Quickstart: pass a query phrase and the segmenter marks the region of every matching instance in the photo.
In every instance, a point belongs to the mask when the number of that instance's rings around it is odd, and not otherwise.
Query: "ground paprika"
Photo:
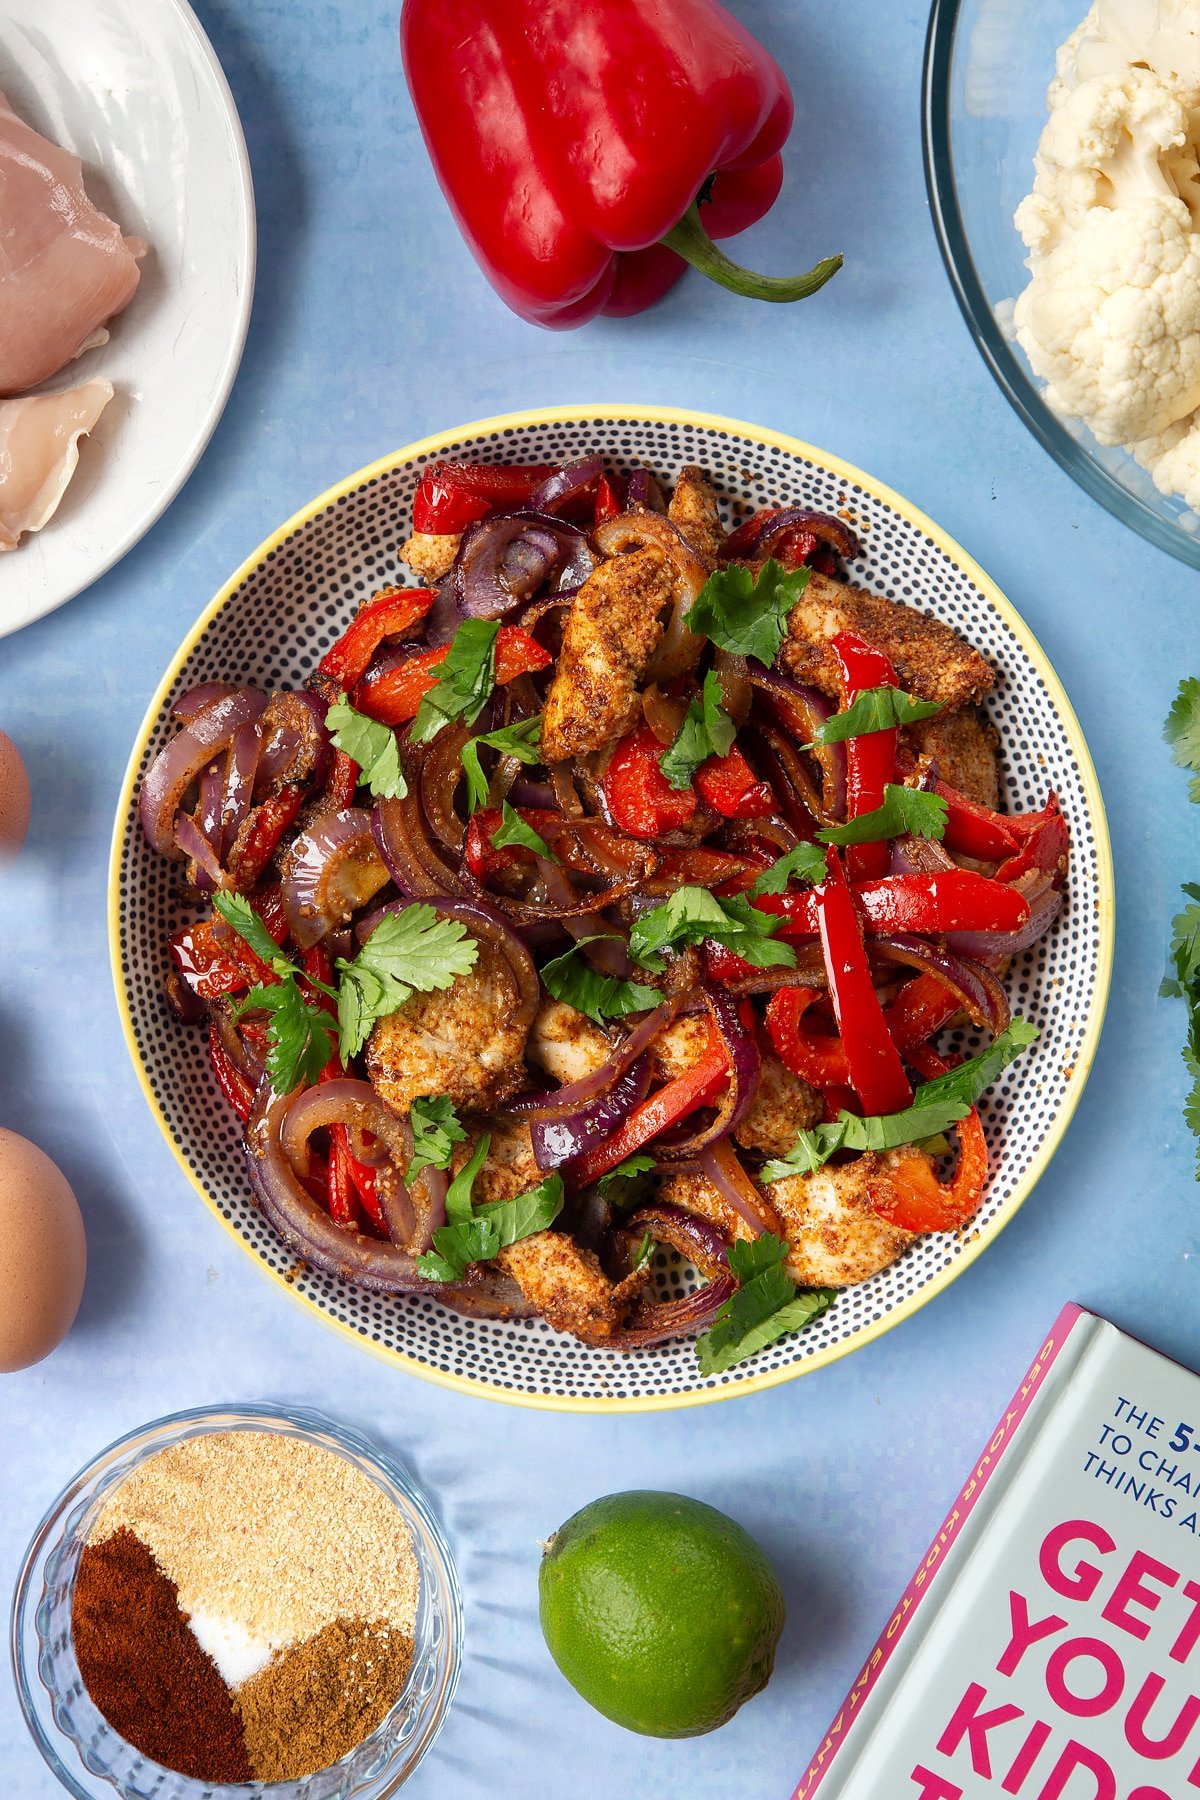
[[[176,1585],[162,1573],[149,1549],[128,1528],[83,1549],[72,1598],[72,1627],[75,1650],[84,1684],[101,1714],[126,1741],[161,1765],[206,1782],[245,1782],[254,1779],[232,1698],[213,1661],[200,1647],[178,1605]]]

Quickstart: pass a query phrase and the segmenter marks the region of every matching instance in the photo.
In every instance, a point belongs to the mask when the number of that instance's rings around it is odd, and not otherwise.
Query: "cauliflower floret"
[[[1075,86],[1095,75],[1110,73],[1138,64],[1148,67],[1192,110],[1200,103],[1200,25],[1197,21],[1194,0],[1097,0],[1070,38],[1061,46],[1056,57],[1057,77],[1050,90],[1049,105],[1057,105],[1062,89]]]
[[[1168,427],[1162,434],[1132,443],[1128,447],[1138,462],[1149,471],[1158,489],[1164,494],[1181,496],[1191,510],[1200,511],[1200,411]]]
[[[1179,199],[1181,182],[1190,194],[1197,174],[1195,154],[1187,149],[1189,121],[1179,101],[1145,70],[1127,69],[1120,74],[1098,76],[1073,89],[1064,90],[1043,131],[1035,161],[1035,189],[1018,207],[1015,223],[1032,253],[1029,264],[1037,280],[1040,262],[1085,223],[1093,209],[1121,207],[1145,198]]]
[[[1014,317],[1018,338],[1037,374],[1049,383],[1046,399],[1058,412],[1083,418],[1102,444],[1118,444],[1155,435],[1200,405],[1200,239],[1193,233],[1188,208],[1176,198],[1141,198],[1116,210],[1099,207],[1087,213],[1076,230],[1035,267],[1034,279],[1017,300]]]

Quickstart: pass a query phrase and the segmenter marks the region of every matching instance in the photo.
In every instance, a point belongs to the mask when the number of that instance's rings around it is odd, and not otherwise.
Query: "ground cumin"
[[[292,1779],[326,1768],[354,1748],[381,1723],[401,1693],[413,1660],[413,1639],[380,1621],[338,1618],[303,1643],[277,1654],[266,1668],[239,1687],[235,1699],[254,1776],[265,1782]]]
[[[212,1659],[200,1648],[178,1604],[176,1587],[160,1570],[148,1548],[131,1532],[122,1528],[101,1542],[87,1545],[81,1554],[72,1601],[72,1633],[81,1675],[92,1700],[114,1730],[136,1748],[164,1766],[205,1782],[246,1782],[254,1777],[231,1696]]]

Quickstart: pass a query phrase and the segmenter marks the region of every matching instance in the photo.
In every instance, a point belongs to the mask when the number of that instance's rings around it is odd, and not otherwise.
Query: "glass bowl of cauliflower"
[[[926,171],[936,227],[952,284],[978,347],[1011,403],[1040,442],[1085,490],[1144,537],[1200,568],[1200,0],[1095,0],[1085,14],[1086,0],[934,0],[926,52],[924,106]]]

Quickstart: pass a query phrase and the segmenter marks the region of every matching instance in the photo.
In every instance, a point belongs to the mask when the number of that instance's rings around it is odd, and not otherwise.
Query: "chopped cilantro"
[[[803,841],[775,862],[754,881],[747,891],[750,897],[785,893],[792,878],[814,885],[824,880],[827,872],[826,854],[820,845]]]
[[[841,846],[876,842],[908,834],[919,837],[941,839],[944,834],[948,812],[947,802],[937,794],[889,783],[885,785],[883,804],[874,810],[861,814],[844,824],[825,828],[816,833],[821,842]]]
[[[492,832],[491,841],[495,847],[519,847],[528,849],[540,858],[556,863],[560,861],[544,840],[517,812],[505,798],[501,808],[501,824]]]
[[[697,1340],[696,1349],[702,1375],[708,1376],[725,1371],[771,1343],[813,1322],[833,1304],[837,1290],[824,1288],[800,1292],[782,1267],[788,1252],[787,1242],[769,1232],[750,1243],[735,1240],[726,1251],[730,1269],[739,1279],[739,1289],[720,1307],[713,1325]]]
[[[542,983],[553,997],[573,1007],[598,1023],[653,1007],[662,997],[655,988],[602,973],[591,965],[583,954],[585,945],[598,941],[594,936],[578,941],[567,951],[545,964],[540,971]]]
[[[470,1197],[473,1182],[490,1149],[490,1134],[481,1138],[471,1159],[451,1185],[447,1197],[447,1224],[433,1232],[433,1250],[418,1257],[416,1266],[425,1277],[438,1281],[461,1280],[471,1263],[493,1259],[502,1248],[550,1227],[563,1207],[565,1191],[563,1179],[559,1174],[549,1174],[538,1186],[509,1200],[473,1206]]]
[[[489,783],[482,770],[479,753],[480,746],[488,746],[507,756],[514,756],[526,766],[539,762],[542,724],[540,714],[506,727],[469,739],[461,750],[461,761],[467,782],[468,812],[472,813],[488,799]]]
[[[250,1011],[268,1013],[268,1047],[264,1063],[273,1088],[278,1095],[288,1093],[298,1085],[314,1083],[333,1055],[333,1028],[329,1011],[318,1003],[307,1000],[297,984],[300,971],[284,955],[244,895],[225,891],[214,896],[215,910],[279,979],[276,983],[253,986],[234,1006],[234,1019]],[[333,998],[333,990],[316,981],[310,984]]]
[[[718,898],[700,887],[683,886],[665,902],[639,917],[630,934],[630,951],[636,962],[651,972],[660,972],[666,965],[658,952],[665,948],[677,949],[709,939],[725,946],[756,967],[795,967],[795,954],[790,945],[772,939],[785,920],[761,912],[742,896]]]
[[[689,788],[696,772],[710,757],[727,755],[733,743],[737,727],[723,706],[723,690],[719,677],[711,670],[705,677],[701,696],[692,699],[674,743],[659,760],[662,772],[672,789],[683,790]]]
[[[615,1206],[627,1208],[641,1200],[648,1187],[645,1177],[653,1173],[657,1165],[653,1155],[637,1151],[600,1178],[598,1188],[600,1198]]]
[[[830,744],[932,718],[943,710],[940,703],[923,701],[893,686],[885,685],[863,691],[846,711],[834,714],[815,731],[812,746]]]
[[[479,946],[457,919],[441,916],[429,905],[415,904],[384,916],[353,962],[339,957],[336,966],[341,978],[338,991],[339,1054],[345,1063],[362,1048],[375,1021],[398,1010],[414,993],[449,988],[457,976],[467,973],[475,965]]]
[[[788,571],[773,559],[767,559],[755,579],[749,568],[732,562],[711,575],[684,619],[687,626],[732,654],[752,656],[769,667],[774,661],[786,633],[787,618],[808,585],[811,573],[807,567]]]
[[[325,721],[335,747],[359,765],[361,782],[378,798],[404,798],[408,791],[400,760],[398,739],[392,729],[358,711],[344,700],[327,710]]]
[[[431,1166],[445,1171],[450,1168],[454,1144],[465,1141],[466,1133],[457,1118],[453,1104],[449,1096],[415,1097],[410,1106],[409,1121],[414,1143],[414,1152],[405,1175],[405,1182],[411,1185],[424,1168]]]
[[[430,741],[449,723],[461,718],[473,724],[495,688],[495,647],[499,629],[498,621],[470,618],[459,626],[444,658],[436,667],[437,679],[421,700],[410,730],[410,740],[416,744]]]

